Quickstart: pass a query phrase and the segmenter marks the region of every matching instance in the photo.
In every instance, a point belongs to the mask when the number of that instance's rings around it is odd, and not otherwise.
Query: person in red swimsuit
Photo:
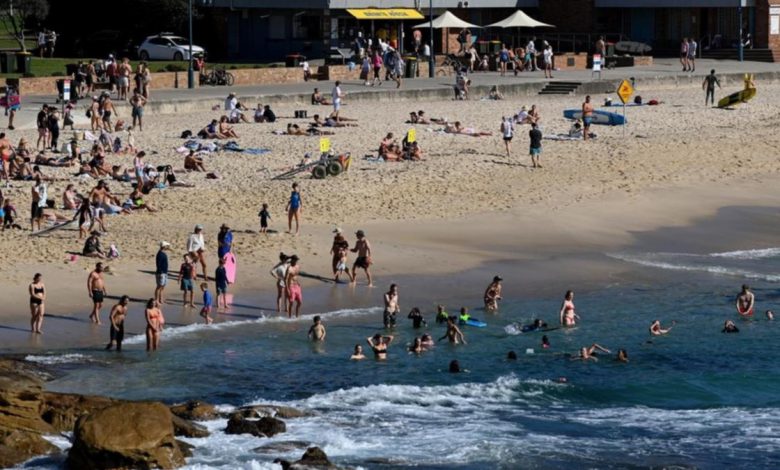
[[[755,296],[750,290],[749,286],[743,283],[741,293],[736,297],[736,307],[738,314],[744,317],[750,317],[753,315],[754,311]]]

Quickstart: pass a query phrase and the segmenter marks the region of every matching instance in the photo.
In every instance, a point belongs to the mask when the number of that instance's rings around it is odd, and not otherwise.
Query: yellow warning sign
[[[416,140],[416,129],[412,128],[407,132],[407,142],[410,143],[414,143]]]
[[[320,152],[322,153],[326,153],[330,151],[331,143],[330,139],[328,138],[321,138],[320,141]]]
[[[634,89],[631,84],[628,80],[623,80],[618,88],[617,93],[619,97],[623,104],[627,104],[634,92]]]

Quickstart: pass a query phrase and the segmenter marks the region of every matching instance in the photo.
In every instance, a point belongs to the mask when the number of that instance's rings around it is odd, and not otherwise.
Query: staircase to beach
[[[574,94],[577,90],[582,84],[582,82],[566,81],[551,81],[538,93],[541,95],[559,94],[569,95]]]

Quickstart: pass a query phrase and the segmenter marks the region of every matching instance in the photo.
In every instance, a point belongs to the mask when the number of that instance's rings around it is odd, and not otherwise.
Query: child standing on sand
[[[268,211],[268,204],[263,202],[262,208],[258,215],[260,218],[260,224],[261,226],[260,233],[267,233],[268,229],[268,221],[271,217]]]
[[[203,293],[203,306],[200,312],[200,316],[204,318],[206,324],[211,324],[213,320],[211,319],[210,314],[212,308],[213,298],[211,293],[208,289],[208,283],[204,282],[199,285]]]

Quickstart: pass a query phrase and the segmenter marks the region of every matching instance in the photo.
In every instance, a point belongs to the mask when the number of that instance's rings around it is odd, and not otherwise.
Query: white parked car
[[[161,33],[161,34],[147,37],[138,48],[139,58],[142,60],[189,60],[189,44],[187,39],[170,33]],[[206,52],[203,48],[193,44],[192,49],[193,56],[196,57]]]

